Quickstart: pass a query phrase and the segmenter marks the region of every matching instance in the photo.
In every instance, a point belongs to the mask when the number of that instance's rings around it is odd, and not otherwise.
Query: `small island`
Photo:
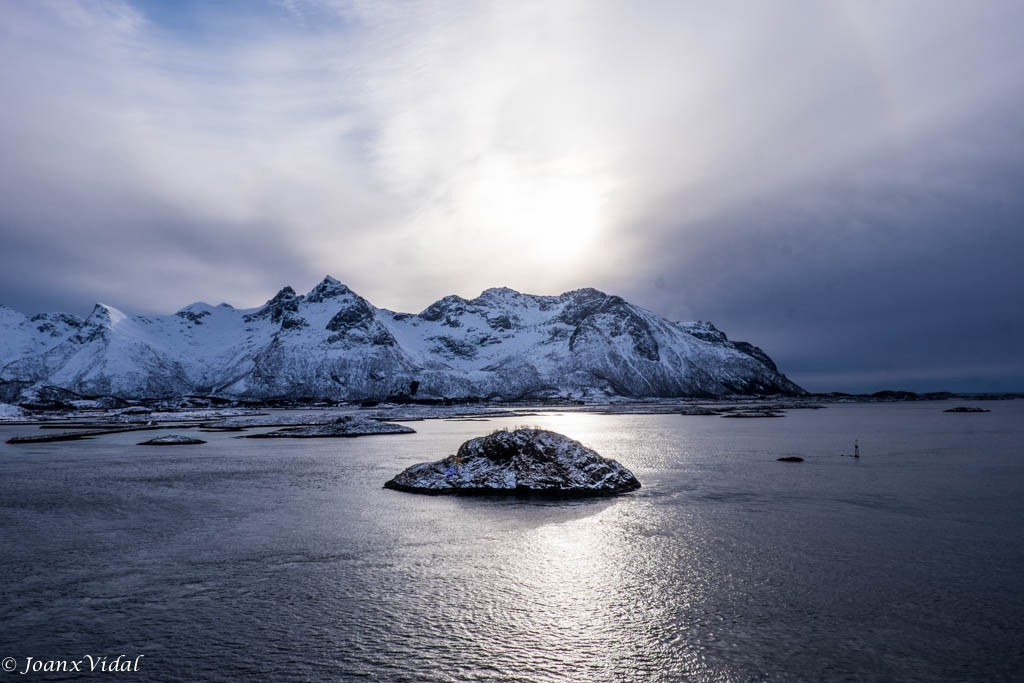
[[[456,454],[438,461],[413,465],[384,484],[385,488],[423,494],[530,494],[574,497],[617,494],[640,488],[641,484],[631,472],[616,461],[602,457],[594,451],[563,435],[546,430],[521,428],[513,431],[502,430],[463,443]]]
[[[990,412],[990,410],[978,407],[962,406],[946,409],[942,412],[949,413],[986,413]]]
[[[206,441],[196,438],[173,434],[158,437],[141,442],[137,444],[150,446],[159,445],[198,445],[205,444]]]
[[[355,437],[382,434],[401,434],[416,433],[413,429],[403,425],[357,416],[342,416],[329,423],[300,426],[285,427],[274,431],[264,433],[248,434],[245,438],[312,438]]]

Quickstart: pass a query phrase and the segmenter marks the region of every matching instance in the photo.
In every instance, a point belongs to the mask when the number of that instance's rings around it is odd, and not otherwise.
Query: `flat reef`
[[[137,445],[159,446],[162,445],[199,445],[208,443],[201,439],[180,435],[171,434],[150,439],[146,441],[139,442]]]
[[[245,438],[318,438],[355,437],[382,434],[401,434],[416,433],[413,429],[406,426],[359,416],[345,415],[325,424],[286,427],[273,431],[264,433],[248,434]]]

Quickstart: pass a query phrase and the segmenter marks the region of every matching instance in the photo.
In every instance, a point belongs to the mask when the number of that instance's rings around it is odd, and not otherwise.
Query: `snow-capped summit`
[[[85,321],[59,313],[29,318],[6,307],[0,308],[0,386],[12,392],[53,385],[85,395],[114,395],[131,398],[206,395],[251,399],[377,399],[404,395],[419,398],[659,397],[805,393],[778,371],[771,359],[754,345],[731,341],[709,322],[677,323],[589,287],[553,296],[528,295],[508,288],[489,288],[473,299],[447,295],[415,315],[378,308],[329,275],[304,296],[286,286],[259,308],[243,310],[197,302],[167,316],[133,316],[99,303]]]
[[[86,320],[87,325],[91,321],[111,327],[123,321],[128,317],[125,313],[114,307],[103,303],[96,303],[90,315]]]
[[[114,307],[98,302],[79,328],[76,339],[82,343],[110,333],[115,327],[128,319],[127,315]]]
[[[250,313],[246,316],[246,321],[250,322],[260,319],[268,319],[275,323],[280,323],[288,313],[297,313],[299,304],[303,297],[297,295],[290,286],[285,286],[272,298],[254,312]]]
[[[306,300],[314,303],[351,293],[349,288],[331,276],[326,276],[323,280],[306,295]]]

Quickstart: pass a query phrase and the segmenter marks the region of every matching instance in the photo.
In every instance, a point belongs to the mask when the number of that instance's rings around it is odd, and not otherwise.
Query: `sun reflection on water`
[[[507,551],[507,564],[500,578],[511,580],[517,602],[525,607],[510,624],[510,636],[527,639],[536,653],[557,663],[560,671],[569,663],[579,680],[638,680],[685,674],[696,680],[710,680],[697,652],[686,644],[674,624],[680,611],[698,601],[699,582],[682,594],[665,595],[660,585],[651,583],[649,577],[658,575],[650,565],[660,565],[661,573],[673,574],[673,564],[680,562],[680,548],[669,545],[667,536],[657,530],[657,519],[644,519],[644,506],[624,498],[590,503],[594,512],[570,520],[539,525]]]

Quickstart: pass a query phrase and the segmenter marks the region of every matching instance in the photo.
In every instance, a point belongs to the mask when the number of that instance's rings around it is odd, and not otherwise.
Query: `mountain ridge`
[[[505,287],[488,288],[472,300],[449,294],[414,314],[380,309],[329,275],[305,295],[286,285],[260,307],[246,309],[196,302],[163,316],[130,316],[107,304],[97,304],[85,320],[62,312],[27,316],[5,306],[0,309],[0,393],[4,400],[31,398],[44,387],[58,387],[85,396],[114,396],[133,399],[203,395],[246,400],[378,400],[396,397],[423,399],[500,398],[504,399],[710,397],[777,394],[802,395],[807,392],[786,378],[763,350],[746,342],[733,342],[710,322],[673,322],[615,296],[587,287],[552,296],[527,294]]]

